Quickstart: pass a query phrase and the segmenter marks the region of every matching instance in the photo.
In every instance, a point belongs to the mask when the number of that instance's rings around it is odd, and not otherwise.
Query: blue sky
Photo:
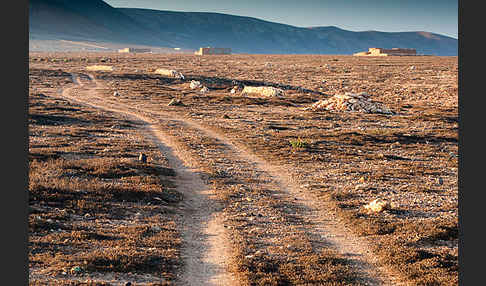
[[[371,30],[389,32],[414,31],[425,31],[458,38],[458,0],[453,1],[447,0],[350,0],[257,0],[235,1],[223,0],[103,0],[114,7],[145,8],[149,9],[162,10],[196,12],[214,12],[253,17],[261,19],[300,27],[321,26],[336,26],[343,29],[354,31],[364,31]]]

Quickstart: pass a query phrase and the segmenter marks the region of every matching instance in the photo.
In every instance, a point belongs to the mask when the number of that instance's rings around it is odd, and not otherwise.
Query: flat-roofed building
[[[413,56],[417,55],[416,51],[415,49],[403,48],[394,48],[390,49],[376,48],[369,48],[369,50],[364,52],[355,53],[354,56]]]
[[[231,48],[224,48],[206,47],[202,47],[197,51],[194,53],[197,55],[218,55],[231,54]]]
[[[151,50],[146,48],[126,48],[122,49],[119,49],[118,52],[121,53],[147,53],[151,52]]]

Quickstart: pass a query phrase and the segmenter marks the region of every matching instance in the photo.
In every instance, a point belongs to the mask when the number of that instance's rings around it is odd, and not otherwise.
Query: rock
[[[100,65],[91,65],[93,66],[88,66],[87,65],[86,70],[93,71],[113,71],[113,67],[112,66]]]
[[[385,210],[387,210],[391,209],[391,205],[387,202],[383,200],[378,198],[365,205],[364,208],[365,209],[369,212],[379,213]]]
[[[204,94],[210,91],[209,90],[207,87],[203,86],[200,91],[200,92]]]
[[[368,188],[368,184],[364,183],[360,183],[362,184],[357,184],[354,189],[357,190],[366,190]]]
[[[180,99],[174,98],[168,103],[168,106],[179,106],[183,105],[182,101]]]
[[[184,78],[183,74],[175,70],[170,69],[158,68],[160,69],[156,69],[154,72],[158,74],[173,78],[181,79],[185,79]]]
[[[197,88],[202,87],[202,85],[200,81],[198,81],[192,80],[190,84],[190,88],[193,89]]]
[[[78,274],[82,272],[83,271],[81,267],[77,266],[75,266],[70,269],[71,274]]]
[[[236,92],[239,88],[239,86],[235,86],[231,89],[230,93],[233,94],[237,93]]]
[[[259,95],[265,97],[269,97],[282,96],[285,92],[281,89],[269,86],[261,86],[255,87],[249,86],[245,86],[241,94],[242,95],[254,94]]]
[[[147,161],[147,156],[145,154],[141,153],[140,153],[139,157],[139,161],[140,161],[144,163],[148,162]]]

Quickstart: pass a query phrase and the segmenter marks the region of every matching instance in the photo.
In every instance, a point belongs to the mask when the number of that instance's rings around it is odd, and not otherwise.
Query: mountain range
[[[181,12],[131,8],[115,8],[101,0],[29,0],[29,40],[57,40],[107,42],[129,45],[141,45],[159,47],[178,48],[195,50],[206,46],[231,48],[233,53],[278,54],[350,54],[366,50],[370,47],[393,48],[415,48],[419,54],[426,54],[442,56],[458,56],[458,39],[426,31],[394,32],[364,31],[360,32],[349,31],[332,26],[320,27],[299,27],[248,17],[217,13],[199,12]]]

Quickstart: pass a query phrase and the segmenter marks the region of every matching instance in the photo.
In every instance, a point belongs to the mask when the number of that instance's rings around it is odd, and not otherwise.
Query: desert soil
[[[142,123],[139,128],[145,139],[156,145],[176,174],[174,182],[183,197],[176,221],[182,242],[180,246],[181,266],[173,283],[186,285],[455,285],[457,278],[457,57],[420,57],[358,58],[347,56],[280,56],[242,55],[207,57],[179,55],[54,54],[33,53],[30,69],[59,71],[67,82],[49,96]],[[366,91],[393,111],[393,115],[303,110],[313,103],[330,95]],[[286,93],[278,99],[229,93],[235,85],[263,85],[281,88]],[[378,213],[368,213],[363,206],[377,197],[391,203],[387,209]],[[185,75],[185,79],[173,79],[152,73],[158,67],[177,69]],[[90,72],[83,68],[94,63],[114,66],[113,72]],[[190,80],[199,80],[210,89],[207,94],[189,88]],[[167,106],[174,97],[183,101],[181,106]]]

